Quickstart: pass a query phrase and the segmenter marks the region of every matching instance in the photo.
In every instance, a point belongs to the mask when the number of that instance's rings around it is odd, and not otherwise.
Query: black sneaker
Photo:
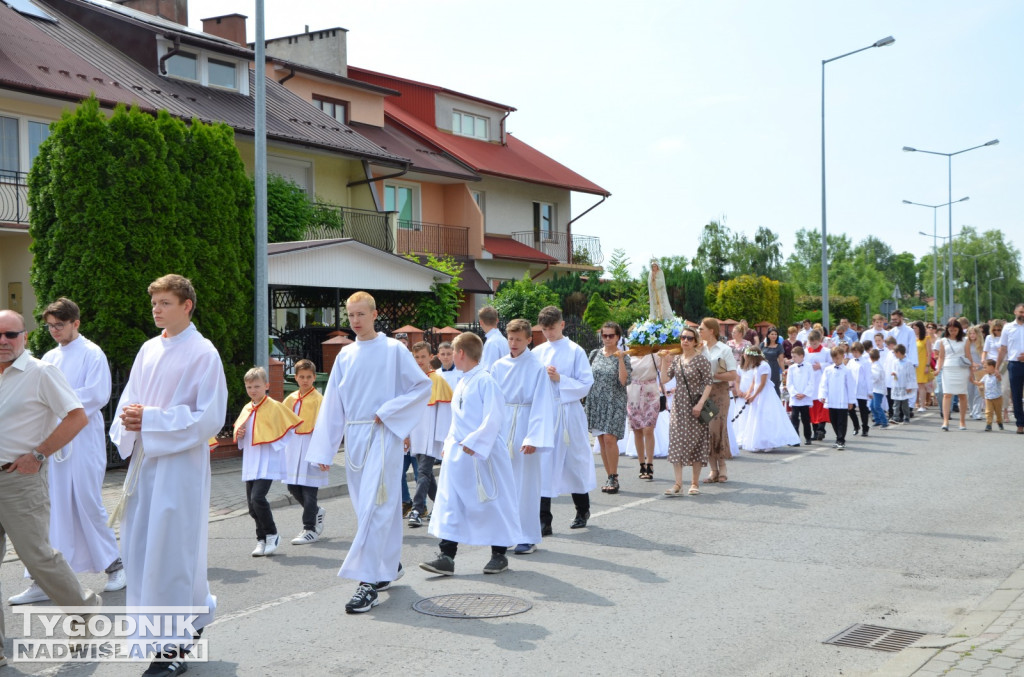
[[[552,527],[550,523],[542,524],[541,536],[551,536],[553,533]]]
[[[419,564],[420,568],[429,572],[444,576],[450,576],[454,574],[454,560],[450,557],[440,552],[438,556],[435,560]]]
[[[188,669],[188,665],[175,649],[159,654],[150,664],[146,671],[142,673],[143,677],[159,675],[165,677],[171,677],[185,673]]]
[[[485,566],[483,570],[483,574],[496,574],[507,570],[508,566],[508,561],[506,555],[492,554],[490,561]]]
[[[400,562],[396,576],[391,581],[380,581],[373,584],[376,591],[379,592],[388,590],[392,585],[392,584],[400,579],[404,576],[404,570],[402,565]]]
[[[586,528],[588,520],[590,516],[590,512],[586,511],[585,513],[579,513],[578,511],[576,517],[570,525],[570,529],[575,529]]]
[[[867,430],[863,430],[861,434],[862,437],[868,437],[868,432]]]
[[[991,424],[987,424],[985,427],[985,431],[992,431],[992,427]]]
[[[373,584],[369,583],[360,583],[356,591],[350,600],[345,606],[346,613],[353,614],[367,612],[379,603],[377,592]]]

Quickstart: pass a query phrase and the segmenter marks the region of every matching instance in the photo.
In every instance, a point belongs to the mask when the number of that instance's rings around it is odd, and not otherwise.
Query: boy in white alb
[[[325,510],[318,505],[318,489],[328,485],[329,473],[308,462],[307,455],[309,444],[323,400],[322,394],[314,388],[316,373],[315,365],[308,358],[297,361],[294,368],[295,379],[299,388],[285,397],[283,404],[303,421],[295,430],[285,451],[284,460],[285,481],[290,494],[303,508],[302,518],[303,530],[290,542],[294,545],[310,544],[317,541],[324,528]]]
[[[132,457],[122,496],[111,522],[123,514],[120,535],[127,580],[126,607],[184,607],[205,608],[192,625],[200,631],[212,622],[217,600],[210,592],[207,576],[207,553],[210,489],[210,458],[208,442],[223,426],[226,414],[227,388],[220,356],[210,341],[202,337],[190,321],[197,299],[190,280],[174,274],[161,277],[149,285],[154,322],[163,333],[142,345],[117,408],[124,413],[111,426],[110,437],[123,458]],[[164,628],[158,637],[134,635],[135,643],[160,652],[145,674],[177,674],[193,637],[186,627]],[[161,623],[158,615],[146,623]]]
[[[909,423],[911,407],[910,400],[910,393],[917,388],[915,367],[907,357],[907,348],[900,344],[895,347],[894,353],[896,360],[893,371],[891,375],[893,379],[892,394],[896,416],[893,422],[901,424]]]
[[[266,496],[274,481],[285,480],[284,459],[285,450],[294,437],[293,431],[302,422],[289,407],[269,397],[267,393],[269,385],[266,370],[261,367],[253,367],[244,376],[245,388],[250,400],[241,411],[234,424],[234,437],[243,454],[242,467],[242,479],[245,483],[246,495],[249,513],[256,523],[257,544],[251,555],[255,557],[269,556],[279,547],[280,539],[270,506]]]
[[[63,554],[74,573],[97,573],[103,571],[109,575],[104,592],[124,589],[126,579],[113,530],[107,525],[108,515],[103,505],[101,491],[106,469],[107,458],[102,409],[109,402],[111,391],[111,374],[106,356],[98,346],[79,333],[80,309],[72,300],[62,297],[46,307],[43,317],[50,334],[59,345],[42,356],[42,361],[58,367],[82,404],[88,420],[86,427],[63,449],[53,454],[48,473],[50,505],[49,536],[53,548]],[[34,581],[26,590],[7,601],[12,605],[48,600],[48,596]]]
[[[453,350],[450,342],[446,341],[439,344],[437,352],[437,358],[441,363],[441,367],[438,371],[442,377],[444,377],[453,391],[457,385],[462,376],[462,372],[455,367]]]
[[[817,394],[820,390],[820,385],[824,371],[832,362],[829,350],[822,345],[822,334],[816,328],[808,333],[805,362],[812,371],[812,381],[811,386],[816,398],[811,407],[810,417],[816,440],[820,441],[825,439],[825,424],[829,422],[829,412]]]
[[[791,352],[793,362],[786,371],[786,387],[789,394],[791,411],[790,420],[795,430],[799,433],[802,422],[803,434],[806,446],[811,445],[814,438],[810,420],[810,412],[812,403],[817,397],[817,391],[813,384],[815,380],[811,367],[805,363],[805,350],[799,345],[793,347]]]
[[[884,403],[886,395],[885,374],[884,366],[878,349],[873,348],[869,351],[871,387],[871,409],[873,419],[877,427],[888,428],[888,423]]]
[[[497,311],[491,306],[486,306],[477,313],[481,329],[485,332],[485,339],[482,357],[480,363],[488,370],[499,359],[509,354],[509,348],[505,338],[497,327],[499,319]]]
[[[538,322],[547,341],[533,351],[534,356],[546,368],[556,409],[555,438],[553,452],[542,456],[542,484],[540,516],[543,535],[551,535],[552,528],[551,498],[566,493],[571,493],[576,510],[576,515],[569,529],[585,528],[590,516],[590,500],[588,492],[597,487],[596,474],[590,446],[586,416],[580,400],[588,394],[593,384],[593,375],[586,351],[563,335],[564,323],[561,310],[553,306],[547,306],[540,311]]]
[[[430,395],[431,383],[403,344],[375,331],[374,322],[377,316],[375,301],[367,292],[356,292],[345,302],[350,326],[358,339],[340,351],[331,372],[317,426],[312,435],[306,458],[326,470],[333,461],[343,438],[346,446],[346,474],[350,497],[357,515],[357,529],[338,576],[360,581],[356,591],[346,606],[346,613],[364,613],[379,603],[378,592],[388,589],[393,581],[402,575],[400,560],[402,540],[401,469],[404,456],[403,442],[419,420]]]
[[[431,355],[429,343],[421,341],[413,345],[411,350],[418,365],[431,380],[431,394],[419,422],[410,434],[410,452],[416,459],[416,487],[412,500],[412,508],[408,516],[408,527],[415,528],[422,526],[424,520],[428,515],[426,504],[428,496],[432,502],[436,497],[437,485],[433,470],[435,464],[441,460],[443,444],[451,424],[451,402],[453,390],[445,379],[430,367]]]
[[[833,360],[833,364],[824,370],[819,389],[819,398],[828,411],[830,421],[837,440],[833,447],[839,449],[845,449],[848,411],[853,408],[856,400],[856,386],[853,374],[844,364],[845,352],[837,347],[830,350],[830,354]]]
[[[862,342],[853,342],[849,349],[850,358],[848,365],[856,378],[856,395],[860,421],[860,435],[867,438],[870,427],[869,417],[870,411],[869,402],[871,398],[871,371],[870,360],[864,353],[864,348]]]
[[[519,538],[512,541],[517,544],[513,552],[520,555],[533,553],[541,539],[541,522],[537,508],[541,498],[541,460],[543,454],[551,453],[555,437],[555,408],[550,381],[544,368],[528,348],[532,335],[532,328],[526,320],[514,319],[506,327],[510,354],[492,365],[491,373],[501,389],[506,401],[506,412],[502,434],[511,462],[517,493],[517,502],[521,532]]]
[[[895,416],[894,409],[895,404],[893,399],[892,390],[895,385],[895,379],[894,374],[896,370],[899,358],[895,353],[895,349],[898,344],[895,338],[887,336],[884,342],[886,346],[886,350],[882,357],[886,378],[886,395],[888,402],[887,412],[890,422],[899,423]]]
[[[466,332],[453,341],[456,363],[465,376],[453,394],[451,426],[444,445],[444,456],[429,533],[441,539],[439,546],[440,553],[435,560],[419,564],[423,570],[445,576],[454,574],[454,560],[459,544],[491,546],[491,558],[482,570],[486,574],[496,574],[507,570],[506,546],[520,536],[516,490],[510,460],[501,434],[506,406],[500,388],[480,362],[484,346],[477,335]]]

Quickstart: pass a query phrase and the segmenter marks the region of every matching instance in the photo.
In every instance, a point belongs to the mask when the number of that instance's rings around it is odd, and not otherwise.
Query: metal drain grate
[[[413,604],[413,609],[427,615],[450,618],[488,618],[508,616],[526,612],[532,608],[532,604],[525,600],[511,596],[491,594],[452,594],[423,599]]]
[[[863,624],[855,624],[822,643],[849,647],[864,648],[890,652],[900,652],[928,633]]]

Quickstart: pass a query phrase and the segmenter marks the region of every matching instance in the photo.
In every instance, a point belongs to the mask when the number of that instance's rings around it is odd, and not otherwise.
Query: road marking
[[[824,448],[816,448],[809,451],[799,453],[788,458],[782,459],[778,462],[784,463],[788,463],[800,459],[805,458],[811,455],[817,454],[825,450]]]
[[[665,497],[661,495],[651,497],[637,500],[629,503],[592,514],[590,519],[601,517],[642,505],[653,501],[660,500]]]
[[[217,618],[214,622],[210,623],[207,627],[235,620],[278,606],[314,595],[314,592],[308,591],[289,595],[244,609],[240,611]]]

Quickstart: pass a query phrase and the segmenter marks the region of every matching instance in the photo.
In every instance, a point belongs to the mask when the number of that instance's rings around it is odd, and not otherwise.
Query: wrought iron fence
[[[358,209],[322,203],[314,203],[314,224],[308,227],[305,234],[305,239],[309,240],[343,238],[351,238],[378,249],[389,252],[395,252],[395,242],[387,213]]]
[[[436,256],[448,255],[465,257],[469,255],[469,229],[465,227],[398,219],[396,254],[432,254]]]
[[[27,177],[27,173],[7,170],[0,170],[0,222],[20,224],[28,224],[29,220]]]
[[[557,259],[563,263],[573,263],[585,265],[600,265],[604,262],[599,237],[556,231],[542,231],[531,230],[512,232],[512,238],[517,241]]]

